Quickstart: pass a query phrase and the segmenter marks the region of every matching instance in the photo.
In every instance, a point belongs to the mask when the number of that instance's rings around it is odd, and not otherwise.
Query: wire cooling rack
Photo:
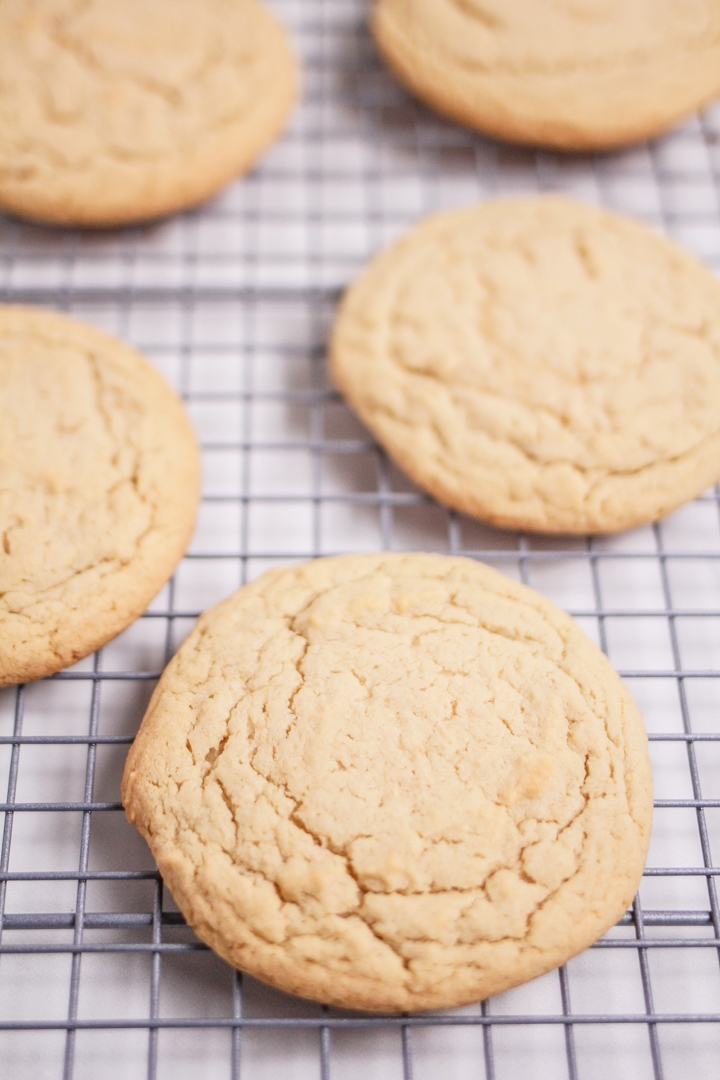
[[[206,475],[197,535],[176,576],[142,619],[99,653],[52,679],[0,692],[0,766],[5,820],[0,859],[0,1069],[11,1080],[185,1080],[310,1080],[514,1080],[519,1077],[577,1080],[705,1080],[720,1072],[720,818],[720,499],[712,491],[659,524],[609,539],[541,539],[493,530],[440,507],[415,489],[388,461],[325,380],[325,343],[338,295],[371,255],[427,212],[510,193],[553,189],[637,215],[720,269],[720,109],[711,110],[654,144],[620,154],[577,159],[502,147],[447,123],[411,100],[380,65],[365,27],[366,0],[278,0],[273,6],[291,28],[305,64],[304,99],[287,134],[256,171],[203,208],[151,226],[103,234],[51,231],[0,218],[0,294],[3,300],[51,305],[106,328],[139,347],[182,393],[202,441]],[[572,613],[625,677],[645,714],[651,741],[657,800],[649,864],[635,906],[599,944],[546,977],[484,1003],[449,1013],[389,1018],[345,1014],[287,997],[233,971],[197,942],[178,914],[141,839],[126,822],[118,798],[124,757],[160,670],[204,609],[268,567],[325,554],[385,548],[467,553],[527,582]]]

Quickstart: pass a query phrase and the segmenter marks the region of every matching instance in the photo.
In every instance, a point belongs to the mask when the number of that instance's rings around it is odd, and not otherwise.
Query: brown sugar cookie
[[[555,533],[614,532],[659,519],[720,479],[720,282],[692,257],[638,222],[556,196],[489,203],[428,218],[370,264],[343,299],[331,341],[331,372],[337,386],[399,464],[419,484],[449,506],[504,527]]]
[[[142,220],[174,212],[205,200],[251,166],[283,129],[297,92],[297,68],[283,29],[257,0],[4,0],[0,7],[0,207],[21,216],[60,225],[105,226]]]
[[[574,151],[612,148],[651,138],[720,94],[720,0],[375,0],[371,21],[374,36],[389,66],[413,92],[453,119],[499,139]]]
[[[199,454],[193,431],[181,403],[165,381],[138,353],[100,331],[64,316],[28,307],[0,307],[0,686],[41,678],[74,663],[111,639],[141,615],[178,564],[192,535],[199,497]]]
[[[174,898],[198,935],[230,963],[283,990],[344,1007],[394,1011],[451,1007],[480,999],[546,972],[592,943],[623,915],[643,874],[653,806],[647,742],[639,711],[611,666],[570,618],[535,592],[472,560],[423,554],[379,554],[330,558],[266,574],[203,616],[161,678],[127,762],[122,795],[128,817],[145,836]]]

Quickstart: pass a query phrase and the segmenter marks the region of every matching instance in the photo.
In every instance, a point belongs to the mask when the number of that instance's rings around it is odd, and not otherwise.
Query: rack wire
[[[341,291],[371,255],[428,212],[508,193],[557,190],[639,216],[720,270],[720,108],[710,109],[658,142],[620,154],[575,159],[499,146],[444,121],[407,96],[379,63],[366,28],[366,0],[278,0],[272,6],[292,29],[305,66],[304,97],[288,133],[253,173],[202,208],[147,227],[104,233],[58,232],[0,218],[0,294],[3,301],[47,304],[98,324],[139,347],[182,393],[202,441],[206,481],[198,530],[185,561],[143,618],[98,654],[48,680],[0,692],[0,762],[4,820],[0,858],[0,1061],[13,1080],[269,1078],[448,1080],[535,1078],[665,1080],[716,1077],[720,1058],[720,721],[720,496],[713,490],[660,523],[613,538],[547,539],[496,531],[436,505],[396,470],[326,381],[326,334]],[[657,797],[649,865],[633,908],[598,945],[550,975],[480,1005],[444,1013],[397,1017],[351,1015],[287,997],[231,970],[198,942],[175,908],[144,844],[120,812],[119,779],[127,750],[159,673],[202,610],[270,566],[343,551],[422,548],[479,557],[537,588],[575,616],[627,680],[648,721]]]

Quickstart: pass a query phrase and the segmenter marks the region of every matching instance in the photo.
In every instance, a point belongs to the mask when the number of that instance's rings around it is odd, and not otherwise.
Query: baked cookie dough
[[[257,0],[4,0],[0,7],[0,207],[24,217],[62,225],[105,226],[142,220],[174,212],[203,201],[248,169],[281,132],[297,93],[297,72],[284,30]]]
[[[499,139],[574,151],[612,148],[651,138],[720,94],[720,0],[416,0],[376,0],[372,16],[373,34],[388,64],[410,89],[449,117]]]
[[[61,315],[26,307],[0,307],[0,686],[37,679],[67,667],[106,643],[136,619],[171,575],[185,551],[193,530],[199,495],[199,455],[194,435],[181,403],[161,376],[136,352],[100,331]]]
[[[623,915],[640,881],[648,845],[652,804],[647,742],[639,712],[611,666],[571,619],[535,592],[472,560],[431,555],[382,554],[333,558],[270,572],[205,615],[164,673],[125,766],[122,795],[128,817],[143,833],[181,910],[198,935],[230,963],[283,990],[343,1007],[393,1011],[451,1007],[480,999],[550,970],[593,942]]]
[[[331,342],[331,375],[354,409],[408,474],[443,503],[500,526],[552,533],[615,532],[661,518],[720,479],[720,283],[709,271],[670,242],[631,219],[555,196],[492,203],[428,218],[373,261],[344,297]]]

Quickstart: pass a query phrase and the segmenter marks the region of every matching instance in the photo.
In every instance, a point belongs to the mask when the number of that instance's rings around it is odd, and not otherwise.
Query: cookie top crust
[[[381,554],[332,558],[268,573],[205,615],[165,671],[126,764],[122,797],[128,817],[143,833],[180,908],[199,936],[228,961],[283,990],[344,1007],[389,1011],[449,1007],[482,998],[552,969],[596,939],[626,911],[642,874],[649,839],[652,799],[646,735],[638,710],[609,663],[570,619],[541,596],[473,560],[430,555]]]
[[[612,148],[652,137],[720,94],[720,0],[533,0],[375,0],[371,22],[377,43],[396,75],[421,97],[451,117],[498,138],[572,151]]]
[[[501,526],[553,533],[614,532],[660,518],[720,478],[720,282],[696,260],[643,225],[610,212],[555,196],[494,202],[426,219],[374,260],[344,296],[331,341],[331,376],[359,415],[410,476],[445,504]]]
[[[250,167],[282,130],[297,93],[297,68],[283,28],[256,0],[32,0],[5,0],[0,7],[0,206],[11,212],[44,222],[88,226],[120,224],[171,213],[206,199]]]
[[[164,379],[137,353],[104,333],[67,317],[33,308],[0,307],[0,686],[37,679],[70,665],[110,640],[140,615],[171,575],[191,538],[199,499],[200,463],[193,431],[181,403]]]

